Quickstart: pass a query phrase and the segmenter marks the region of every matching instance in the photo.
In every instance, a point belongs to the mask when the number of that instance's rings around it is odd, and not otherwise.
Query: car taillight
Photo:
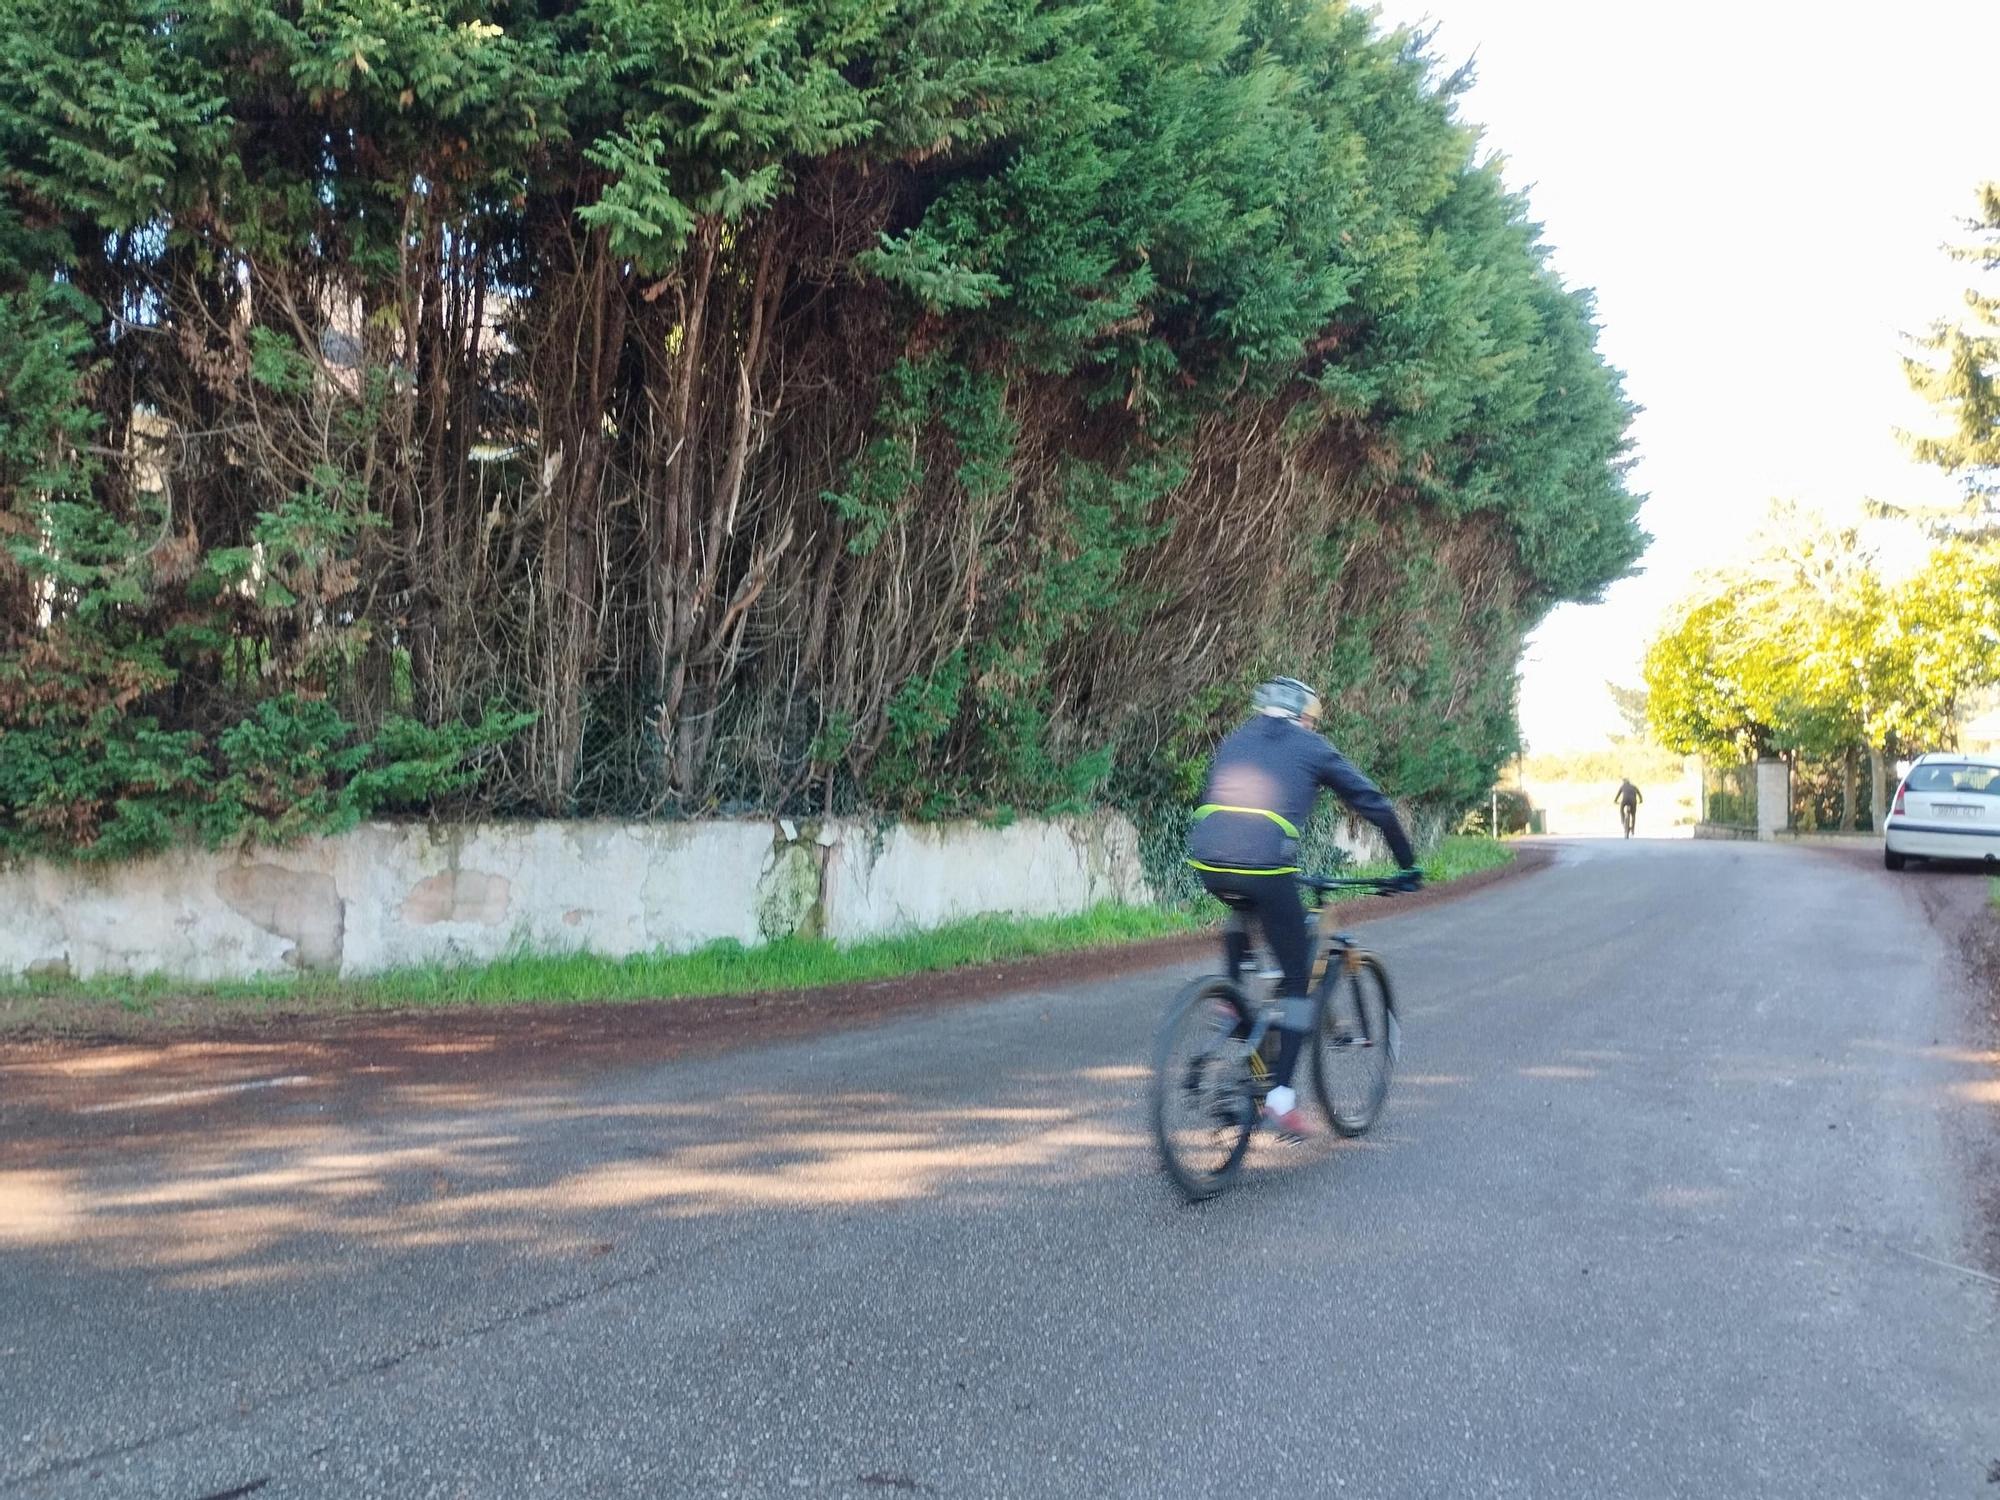
[[[1906,783],[1899,786],[1894,801],[1892,811],[1893,815],[1905,815],[1905,801]]]

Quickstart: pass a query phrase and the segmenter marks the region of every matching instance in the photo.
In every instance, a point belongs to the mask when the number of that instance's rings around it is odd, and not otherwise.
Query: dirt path
[[[68,1118],[67,1137],[199,1128],[202,1119],[252,1104],[264,1088],[293,1088],[292,1078],[311,1078],[316,1100],[336,1092],[362,1093],[382,1081],[447,1087],[517,1076],[549,1080],[851,1029],[907,1013],[1047,988],[1066,988],[1199,959],[1215,947],[1213,934],[1197,933],[1149,942],[818,989],[665,1001],[419,1010],[333,1016],[272,1014],[193,1030],[102,1006],[88,1034],[0,1042],[0,1161],[24,1156],[54,1115]],[[1435,906],[1543,869],[1553,856],[1550,848],[1525,846],[1510,864],[1395,900],[1398,915]],[[130,1100],[209,1089],[200,1111],[148,1112]]]
[[[1952,1141],[1981,1220],[1983,1266],[1988,1273],[2000,1277],[2000,913],[1994,909],[1986,874],[1968,865],[1938,866],[1922,861],[1895,875],[1882,871],[1879,849],[1871,845],[1865,849],[1815,849],[1815,853],[1874,871],[1889,889],[1906,898],[1943,937],[1960,970],[1968,1009],[1964,1030],[1971,1043],[1970,1055],[1985,1062],[1992,1082],[1978,1087],[1990,1109],[1957,1117]]]

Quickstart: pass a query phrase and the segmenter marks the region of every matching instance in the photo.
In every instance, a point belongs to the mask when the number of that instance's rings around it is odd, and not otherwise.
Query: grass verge
[[[661,1000],[817,988],[1128,944],[1199,931],[1213,925],[1216,913],[1206,904],[1187,909],[1103,905],[1078,915],[1040,918],[980,917],[924,932],[843,945],[820,939],[790,939],[753,949],[727,941],[684,954],[649,953],[618,959],[586,954],[517,953],[485,964],[425,964],[347,980],[312,974],[195,985],[162,976],[0,985],[0,1035],[71,1031],[119,1014],[172,1026],[196,1026],[269,1015],[430,1008]],[[1508,863],[1516,852],[1507,844],[1475,836],[1446,839],[1424,863],[1432,882],[1446,882]],[[1390,866],[1367,866],[1354,873],[1386,874]]]
[[[1428,881],[1435,883],[1445,883],[1512,863],[1517,855],[1516,847],[1508,842],[1480,836],[1446,836],[1421,862]],[[1393,865],[1368,866],[1362,873],[1377,874],[1393,874]]]

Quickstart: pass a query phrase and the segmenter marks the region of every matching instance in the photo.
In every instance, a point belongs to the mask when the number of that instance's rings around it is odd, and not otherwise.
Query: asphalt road
[[[229,1098],[133,1104],[134,1123],[170,1113],[194,1135],[97,1135],[0,1173],[0,1496],[995,1496],[1985,1496],[2000,1449],[2000,1289],[1968,1176],[2000,1117],[2000,1056],[1984,1049],[1946,948],[1906,884],[1841,858],[1767,846],[1637,842],[1569,845],[1550,870],[1397,919],[1384,902],[1359,913],[1402,986],[1407,1052],[1387,1114],[1367,1143],[1257,1148],[1239,1189],[1210,1206],[1183,1208],[1155,1169],[1142,1115],[1142,1058],[1178,970],[1004,999],[818,1040],[669,1065],[627,1066],[561,1085],[518,1077],[442,1089],[382,1079],[364,1107],[305,1081]]]

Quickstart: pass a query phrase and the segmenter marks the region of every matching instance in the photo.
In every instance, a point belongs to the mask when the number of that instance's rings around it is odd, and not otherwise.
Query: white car
[[[1896,792],[1884,833],[1884,863],[1889,870],[1901,870],[1909,858],[2000,861],[2000,757],[1945,752],[1922,755],[1913,763]]]

